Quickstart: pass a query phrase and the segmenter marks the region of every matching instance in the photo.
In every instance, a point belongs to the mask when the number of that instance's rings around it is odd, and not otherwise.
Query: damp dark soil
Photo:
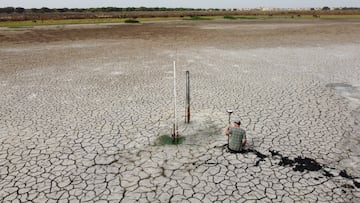
[[[353,182],[355,186],[355,187],[360,188],[360,183],[354,180]]]
[[[156,145],[178,145],[183,143],[185,139],[185,137],[180,136],[176,138],[172,137],[174,136],[166,135],[161,135],[156,141]]]
[[[291,159],[282,155],[278,152],[277,151],[269,150],[272,156],[276,156],[280,157],[281,161],[279,163],[280,166],[289,166],[294,168],[291,168],[295,171],[303,172],[308,171],[321,171],[324,176],[330,178],[335,176],[328,171],[323,168],[327,168],[329,167],[325,167],[317,162],[316,160],[310,158],[304,157],[300,157],[300,156],[294,159]],[[357,177],[352,176],[347,173],[346,170],[342,170],[338,175],[344,178],[349,179],[353,181],[354,186],[350,185],[343,185],[343,187],[353,189],[355,185],[355,187],[359,188],[360,184],[356,181]]]
[[[322,170],[324,175],[327,177],[332,177],[333,175],[327,171],[323,169],[323,166],[313,159],[305,157],[301,157],[299,156],[294,159],[289,159],[291,158],[282,155],[278,152],[273,150],[269,150],[269,151],[273,157],[277,156],[278,157],[281,159],[279,163],[277,163],[281,166],[290,166],[295,171],[303,172],[308,171],[318,171]]]
[[[349,179],[353,179],[356,178],[348,174],[347,173],[345,170],[341,170],[343,171],[340,171],[339,175],[342,177]]]
[[[324,177],[330,178],[335,177],[334,175],[325,169],[325,168],[334,169],[334,168],[327,167],[322,165],[312,158],[302,157],[299,156],[293,159],[292,159],[288,157],[284,156],[277,151],[271,150],[268,151],[271,153],[271,157],[276,157],[280,158],[280,163],[279,161],[278,165],[286,167],[291,167],[295,171],[302,172],[313,171],[317,171],[321,172]],[[344,188],[349,188],[351,189],[360,187],[360,183],[356,181],[357,177],[352,176],[347,173],[346,170],[342,170],[341,172],[340,170],[339,176],[353,181],[353,185],[344,185]],[[245,149],[239,152],[230,151],[230,153],[253,153],[259,158],[256,162],[255,166],[258,166],[260,162],[266,160],[264,159],[269,157],[268,156],[254,149]],[[320,178],[314,178],[318,180]],[[228,145],[223,145],[226,146]]]
[[[237,152],[238,151],[234,151],[229,149],[227,144],[223,146],[226,147],[229,151],[231,153],[239,153],[243,154],[250,153],[254,153],[257,157],[258,158],[259,158],[255,164],[255,166],[259,166],[259,164],[262,160],[263,162],[266,157],[267,159],[267,156],[256,150],[251,148],[247,148]]]

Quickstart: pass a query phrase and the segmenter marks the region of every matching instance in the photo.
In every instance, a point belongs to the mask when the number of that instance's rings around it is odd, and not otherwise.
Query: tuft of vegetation
[[[123,22],[128,23],[140,23],[140,21],[133,18],[134,19],[127,19]]]
[[[7,27],[11,29],[15,29],[28,28],[34,28],[31,26],[9,26]]]
[[[227,16],[229,15],[225,16],[224,15],[224,19],[229,19],[233,20],[237,19],[237,18],[233,16]]]
[[[238,16],[237,19],[258,19],[258,17],[252,16]]]
[[[258,19],[258,17],[254,16],[224,16],[224,19],[229,19],[233,20],[238,19]]]
[[[212,18],[197,16],[192,16],[189,18],[184,18],[184,20],[212,20]]]

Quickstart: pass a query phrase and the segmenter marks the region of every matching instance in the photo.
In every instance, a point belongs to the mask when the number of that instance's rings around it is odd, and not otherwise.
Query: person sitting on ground
[[[234,152],[238,152],[242,151],[242,150],[246,144],[247,140],[246,139],[246,132],[244,129],[240,128],[241,122],[240,118],[236,118],[234,121],[234,124],[232,128],[230,125],[230,123],[226,126],[225,131],[225,135],[228,136],[229,136],[228,143],[228,148],[229,150]]]

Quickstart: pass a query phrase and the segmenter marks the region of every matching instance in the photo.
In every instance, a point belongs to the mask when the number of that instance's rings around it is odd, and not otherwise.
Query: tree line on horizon
[[[58,13],[67,12],[116,12],[139,11],[224,11],[231,10],[235,11],[238,9],[227,9],[211,8],[207,9],[199,8],[177,8],[155,7],[128,7],[124,8],[118,7],[111,7],[89,8],[49,8],[45,7],[39,8],[33,8],[27,9],[20,7],[2,7],[4,8],[0,8],[0,13],[5,13],[9,14],[16,13],[22,14],[20,13],[45,13],[60,12]],[[334,10],[360,10],[360,8],[354,7],[346,7],[342,8],[334,8]],[[322,10],[330,10],[330,8],[326,6],[321,9]],[[316,10],[313,8],[309,9],[312,10]]]
[[[228,9],[222,9],[212,8],[208,9],[194,8],[177,8],[155,7],[128,7],[124,8],[118,7],[111,7],[89,8],[49,8],[45,7],[39,8],[35,8],[25,9],[21,7],[3,7],[5,8],[0,8],[0,13],[22,13],[26,12],[31,13],[37,13],[66,12],[114,12],[135,11],[224,11]]]

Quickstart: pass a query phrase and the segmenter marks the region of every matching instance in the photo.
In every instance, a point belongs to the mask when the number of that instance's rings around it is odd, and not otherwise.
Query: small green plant
[[[236,17],[232,16],[224,16],[224,19],[232,19],[230,20],[238,19]]]
[[[229,19],[233,20],[238,19],[258,19],[258,17],[252,16],[224,16],[224,19]]]
[[[192,16],[189,18],[184,19],[187,20],[211,20],[213,19],[199,16]]]
[[[11,29],[15,29],[28,28],[34,28],[31,26],[9,26],[7,27]]]
[[[123,22],[128,23],[139,23],[141,22],[135,19],[127,19]]]

